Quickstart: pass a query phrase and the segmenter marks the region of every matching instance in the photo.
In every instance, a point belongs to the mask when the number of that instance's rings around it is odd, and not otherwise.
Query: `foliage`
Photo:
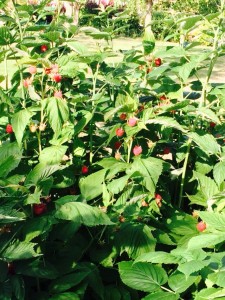
[[[194,27],[201,28],[207,21],[212,30],[205,32],[213,41],[213,47],[198,48],[199,43],[194,42],[185,47],[181,45],[170,45],[158,48],[149,27],[144,30],[142,48],[118,52],[113,51],[109,44],[117,34],[116,23],[121,21],[123,14],[111,19],[105,28],[83,27],[79,28],[57,7],[49,6],[45,3],[16,4],[12,2],[10,14],[7,7],[1,15],[0,40],[1,81],[0,94],[0,257],[0,299],[55,299],[133,299],[196,299],[223,299],[225,295],[224,277],[225,211],[224,115],[225,111],[224,97],[225,85],[210,85],[211,72],[218,58],[224,56],[223,38],[224,34],[224,12],[223,1],[217,13],[205,16],[197,15],[178,20],[186,34]],[[77,32],[86,33],[85,37],[99,46],[93,50],[77,40]],[[113,7],[103,8],[101,17],[106,21],[113,11]],[[104,40],[108,43],[105,47],[100,44]],[[198,74],[203,69],[205,76]]]

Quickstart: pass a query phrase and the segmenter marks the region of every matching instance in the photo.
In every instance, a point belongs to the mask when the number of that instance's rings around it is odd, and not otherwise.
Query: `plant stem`
[[[221,27],[223,20],[223,16],[222,16],[224,8],[224,0],[221,0],[221,13],[218,26],[215,33],[212,51],[210,62],[207,74],[204,82],[201,96],[198,108],[199,109],[206,105],[207,93],[207,87],[214,67],[217,59],[218,57],[218,51],[217,51],[219,40],[219,36]],[[193,140],[191,137],[188,139],[187,146],[187,151],[185,157],[182,174],[181,181],[180,192],[179,194],[178,207],[181,208],[183,204],[183,196],[184,186],[186,175],[188,162],[190,154],[191,147]],[[197,116],[194,122],[194,123],[193,127],[191,131],[194,132],[196,129],[197,123],[198,125],[199,116]]]

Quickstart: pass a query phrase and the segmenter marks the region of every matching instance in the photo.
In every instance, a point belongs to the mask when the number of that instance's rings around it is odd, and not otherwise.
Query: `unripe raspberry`
[[[129,120],[127,122],[128,126],[131,126],[132,127],[136,125],[137,123],[137,121],[138,119],[134,117],[133,117],[129,118]]]
[[[123,128],[117,128],[116,130],[116,134],[118,137],[122,137],[124,135],[125,131],[124,132]]]
[[[206,224],[202,221],[200,221],[196,226],[197,230],[200,232],[204,231],[206,228]]]
[[[37,69],[36,66],[30,66],[28,69],[29,73],[32,74],[36,74],[37,73]]]
[[[142,147],[138,145],[137,145],[135,146],[134,146],[133,150],[133,154],[136,156],[140,155],[142,152]]]
[[[62,92],[63,91],[55,91],[54,93],[54,97],[57,98],[62,98],[63,97]]]

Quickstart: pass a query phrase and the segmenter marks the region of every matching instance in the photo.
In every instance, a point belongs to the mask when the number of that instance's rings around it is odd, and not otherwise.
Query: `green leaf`
[[[144,55],[149,55],[154,50],[155,46],[155,38],[150,26],[149,26],[145,28],[144,34],[142,42],[144,50]]]
[[[181,272],[187,276],[187,277],[191,275],[191,274],[201,270],[202,269],[206,266],[209,265],[210,261],[202,261],[192,260],[179,265],[177,270]]]
[[[64,292],[66,293],[62,293],[55,295],[54,294],[51,298],[51,300],[80,300],[80,298],[76,293],[70,292]]]
[[[176,271],[176,272],[171,275],[168,280],[168,284],[171,289],[177,293],[181,293],[185,291],[193,284],[198,280],[198,276],[194,276],[192,275],[187,277],[187,276],[183,274]]]
[[[70,40],[68,43],[67,41],[67,46],[71,49],[77,53],[82,56],[86,56],[87,54],[88,49],[87,48],[85,45],[79,42],[73,41],[71,42]]]
[[[12,116],[12,125],[18,145],[21,147],[21,144],[25,129],[30,120],[30,119],[33,115],[33,113],[26,109],[24,109],[19,111]]]
[[[60,37],[60,33],[57,31],[49,31],[45,33],[40,35],[42,39],[43,38],[46,39],[51,42],[56,42]]]
[[[108,190],[113,194],[117,194],[121,192],[125,187],[128,183],[128,181],[130,177],[130,175],[127,175],[123,176],[119,178],[115,179],[107,185]]]
[[[12,289],[15,295],[16,299],[23,300],[25,299],[25,288],[24,281],[22,277],[17,275],[15,275],[11,277],[11,281]]]
[[[10,261],[25,259],[28,259],[39,256],[41,254],[36,253],[34,249],[34,248],[36,245],[36,244],[23,241],[24,242],[16,241],[14,243],[9,245],[7,248],[1,255],[5,260]]]
[[[213,169],[213,176],[218,186],[222,185],[221,184],[225,179],[225,161],[221,161],[216,164],[215,165]]]
[[[26,215],[22,212],[12,208],[12,205],[1,205],[0,210],[0,224],[6,224],[21,221],[25,220]]]
[[[217,288],[211,287],[213,288],[209,288],[203,289],[196,295],[195,300],[213,300],[219,298],[221,299],[219,300],[224,300],[225,298],[225,289]]]
[[[162,264],[160,263],[167,264],[175,264],[179,263],[183,261],[182,257],[176,256],[166,252],[160,251],[154,251],[156,252],[151,252],[145,253],[137,257],[136,261],[135,259],[135,263],[138,262],[146,262],[155,263]]]
[[[49,165],[53,165],[61,162],[63,157],[64,156],[66,152],[68,147],[66,146],[62,146],[63,145],[59,146],[52,146],[44,148],[41,152],[39,158],[40,163],[46,164]]]
[[[190,76],[192,71],[192,70],[196,68],[196,62],[190,62],[186,63],[181,66],[175,67],[171,70],[173,70],[173,72],[178,72],[179,77],[183,80],[184,83],[186,83],[186,82]]]
[[[225,271],[221,270],[218,270],[214,273],[212,273],[208,275],[208,279],[212,282],[213,282],[213,284],[218,286],[220,287],[224,287],[225,289]]]
[[[53,221],[51,217],[45,216],[28,220],[24,226],[22,231],[24,236],[25,241],[28,242],[40,235],[45,234],[51,229],[54,222]]]
[[[194,171],[193,173],[194,177],[198,180],[199,186],[198,185],[198,190],[202,191],[203,195],[207,198],[207,200],[211,199],[215,194],[219,193],[219,189],[214,180],[200,173]]]
[[[67,103],[65,99],[51,97],[46,100],[45,107],[49,122],[52,128],[56,135],[57,136],[59,135],[63,125],[67,120],[68,122],[69,115],[69,111]]]
[[[191,132],[189,133],[188,134],[189,138],[193,139],[193,140],[198,146],[202,151],[209,155],[213,154],[217,154],[221,151],[220,146],[217,142],[215,138],[211,135],[207,133],[203,133],[199,134],[196,132]]]
[[[205,233],[191,238],[188,243],[188,248],[191,249],[208,248],[216,245],[217,244],[222,242],[225,241],[225,237],[224,234],[220,233]]]
[[[190,16],[180,19],[178,23],[180,23],[181,29],[185,31],[191,30],[190,29],[194,26],[195,26],[197,22],[199,22],[202,18],[202,16],[198,15],[197,16],[193,15],[195,16]]]
[[[127,252],[128,256],[135,259],[136,258],[142,254],[156,250],[155,249],[156,241],[152,234],[150,229],[147,225],[141,224],[134,224],[124,223],[120,228],[118,232],[116,233],[115,238],[115,245],[117,250],[120,254],[120,256],[123,252]]]
[[[200,217],[207,225],[207,227],[209,226],[215,229],[220,231],[224,231],[225,225],[225,213],[223,212],[217,213],[219,212],[211,212],[203,211],[199,211],[198,213]]]
[[[159,159],[151,157],[144,159],[137,157],[132,164],[130,169],[126,170],[128,174],[132,174],[135,172],[139,172],[142,177],[142,183],[151,194],[153,197],[155,192],[157,183],[160,175],[161,175],[163,168],[163,161]]]
[[[79,111],[79,114],[83,113],[82,114],[82,119],[79,121],[77,123],[74,128],[74,135],[76,135],[82,131],[84,127],[88,124],[91,119],[93,115],[88,111],[87,111],[81,110],[83,111]]]
[[[144,300],[176,300],[180,298],[178,294],[174,294],[170,292],[166,292],[160,291],[161,292],[152,293],[141,299]]]
[[[46,166],[46,164],[44,163],[40,163],[36,165],[33,170],[31,170],[28,174],[24,184],[29,186],[30,185],[37,185],[42,180],[45,178],[49,177],[51,175],[55,172],[64,168],[64,166],[56,165],[52,165]]]
[[[26,276],[39,278],[50,279],[54,279],[58,277],[59,275],[59,273],[56,268],[47,261],[48,260],[43,261],[43,260],[38,258],[38,259],[25,261],[21,261],[17,262],[16,269],[18,274],[21,274]]]
[[[103,184],[105,176],[106,170],[104,169],[99,171],[98,171],[80,180],[79,185],[81,193],[87,201],[91,200],[95,198],[103,193]]]
[[[87,226],[108,225],[112,225],[115,223],[112,223],[107,215],[98,208],[96,207],[92,207],[89,205],[84,203],[78,202],[70,202],[59,206],[57,200],[56,203],[56,208],[57,208],[56,212],[55,217],[60,219],[69,220],[75,222],[79,224],[83,224]]]
[[[215,122],[216,124],[220,124],[221,123],[219,118],[218,117],[211,109],[203,107],[198,108],[195,112],[195,114],[196,114],[208,119],[209,120]]]
[[[168,117],[156,117],[158,118],[148,120],[146,123],[147,124],[157,124],[165,126],[165,127],[174,128],[181,131],[181,132],[185,132],[187,131],[186,127],[180,125],[177,121],[172,118]]]
[[[14,42],[13,36],[12,36],[10,31],[8,27],[6,26],[2,27],[0,27],[0,44],[1,46],[5,46],[10,44]]]
[[[164,269],[158,266],[153,265],[146,263],[142,263],[142,262],[134,264],[133,263],[132,261],[126,262],[125,261],[118,264],[119,268],[119,272],[121,279],[123,282],[125,284],[133,289],[134,289],[146,292],[153,292],[159,290],[161,285],[165,284],[167,281],[167,275]]]

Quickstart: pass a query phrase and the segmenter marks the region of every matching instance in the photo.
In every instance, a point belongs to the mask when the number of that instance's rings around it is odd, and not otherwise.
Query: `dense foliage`
[[[224,228],[225,224],[225,159],[225,127],[224,123],[225,105],[225,85],[211,85],[210,79],[216,60],[225,55],[222,41],[224,33],[224,1],[216,13],[205,16],[196,15],[181,19],[183,33],[188,34],[194,27],[203,28],[207,23],[209,30],[203,33],[212,39],[213,48],[206,48],[195,41],[186,47],[180,45],[156,46],[154,37],[149,27],[145,29],[141,48],[115,52],[111,47],[111,42],[117,34],[116,24],[124,15],[117,15],[101,30],[91,27],[80,28],[73,23],[58,6],[49,6],[47,0],[39,4],[20,5],[13,2],[8,6],[2,5],[0,36],[0,143],[0,299],[74,300],[79,299],[125,300],[190,299],[225,299],[224,268],[225,244]],[[110,6],[104,8],[100,17],[112,14],[114,8]],[[77,41],[77,33],[86,33],[83,44]],[[93,50],[88,44],[96,40],[96,46]]]

